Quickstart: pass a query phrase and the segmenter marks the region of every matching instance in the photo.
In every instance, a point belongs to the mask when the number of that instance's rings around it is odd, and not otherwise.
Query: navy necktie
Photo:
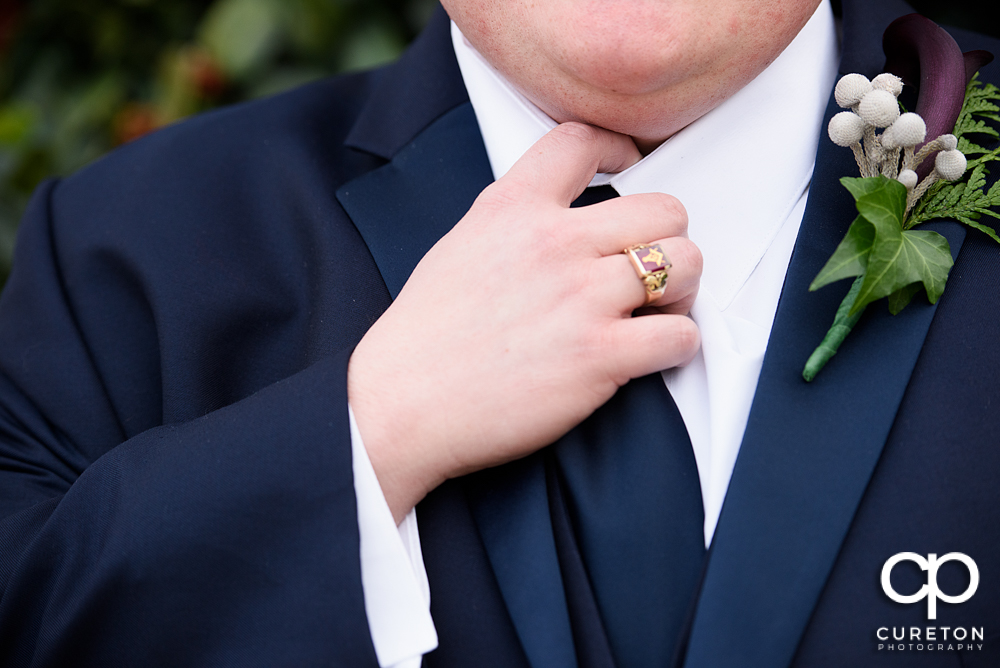
[[[661,668],[672,665],[702,573],[705,554],[703,527],[704,513],[697,467],[685,425],[659,373],[628,382],[611,400],[552,447],[548,467],[550,506],[580,667]],[[588,189],[574,205],[591,204],[617,195],[609,186]]]

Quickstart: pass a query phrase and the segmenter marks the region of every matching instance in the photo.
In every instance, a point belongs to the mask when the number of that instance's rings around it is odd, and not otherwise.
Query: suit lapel
[[[373,256],[392,297],[396,297],[417,264],[430,248],[464,216],[480,192],[492,182],[492,174],[471,105],[467,102],[441,116],[394,156],[390,163],[345,184],[337,192],[338,199],[360,232]]]
[[[686,665],[691,667],[761,665],[788,666],[880,456],[936,309],[919,298],[898,316],[889,316],[884,303],[873,304],[837,355],[810,385],[801,378],[803,364],[824,334],[849,282],[808,293],[808,286],[833,251],[856,214],[851,196],[838,183],[839,177],[857,172],[850,153],[822,138],[807,208],[785,282],[748,424],[715,537],[689,643]],[[877,72],[883,57],[874,60],[871,36],[909,8],[896,6],[874,18],[868,9],[845,3],[845,49],[854,44],[854,51],[845,52],[841,71]],[[947,237],[956,257],[966,232],[955,222],[932,226]],[[831,101],[826,121],[840,109]],[[862,10],[867,16],[850,15],[851,9]]]
[[[439,6],[426,28],[398,62],[375,73],[375,82],[344,144],[390,162],[342,185],[337,191],[337,197],[368,245],[392,297],[396,296],[423,255],[465,214],[478,194],[493,180],[486,153],[451,44],[449,18]]]

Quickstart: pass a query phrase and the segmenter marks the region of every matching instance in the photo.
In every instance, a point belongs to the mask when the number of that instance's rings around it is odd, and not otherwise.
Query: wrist
[[[362,441],[387,503],[397,524],[431,491],[445,480],[444,467],[438,464],[431,454],[432,449],[423,446],[418,420],[409,420],[406,416],[412,411],[393,398],[388,388],[400,389],[392,379],[380,374],[371,373],[363,362],[356,363],[353,355],[348,370],[348,397]],[[380,378],[378,383],[369,382],[370,378]]]

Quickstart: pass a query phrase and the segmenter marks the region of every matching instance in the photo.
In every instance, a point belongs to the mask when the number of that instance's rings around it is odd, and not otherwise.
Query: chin
[[[711,91],[698,87],[693,91],[657,90],[651,93],[635,95],[610,91],[596,92],[592,89],[575,95],[568,95],[555,99],[541,99],[530,92],[525,92],[541,109],[558,122],[575,121],[597,126],[632,137],[643,152],[647,152],[722,102],[727,96],[728,87],[713,86]]]

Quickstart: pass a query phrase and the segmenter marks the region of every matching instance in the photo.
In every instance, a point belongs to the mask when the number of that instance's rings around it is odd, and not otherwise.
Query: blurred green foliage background
[[[6,277],[18,221],[32,191],[44,177],[72,172],[116,146],[190,114],[228,103],[268,95],[336,72],[369,67],[394,59],[424,25],[435,5],[434,0],[0,0],[0,285]]]
[[[0,0],[0,285],[6,277],[18,221],[33,189],[43,177],[73,172],[115,146],[191,114],[225,104],[271,94],[332,73],[373,66],[394,59],[423,26],[436,4],[435,0]],[[916,9],[943,23],[998,33],[1000,25],[982,19],[982,0],[910,0]]]

